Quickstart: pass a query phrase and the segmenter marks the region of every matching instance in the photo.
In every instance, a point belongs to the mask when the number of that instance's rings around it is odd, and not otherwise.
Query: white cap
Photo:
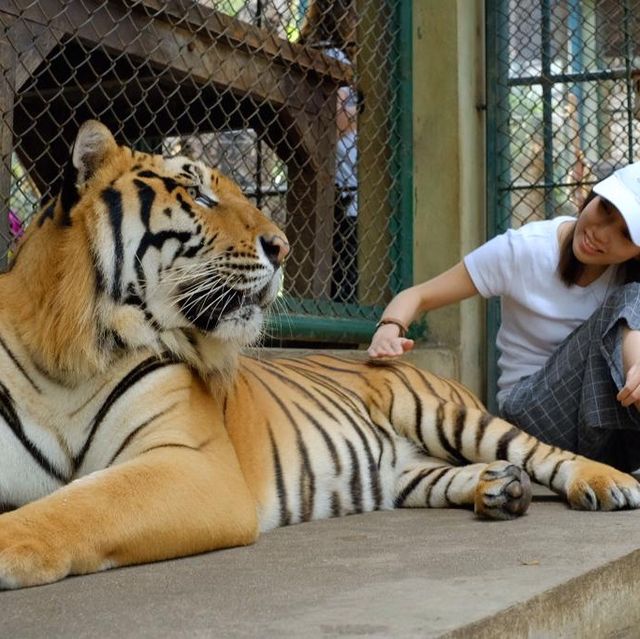
[[[640,247],[640,161],[617,170],[610,176],[594,185],[593,191],[613,204],[622,215],[627,225],[632,242]]]

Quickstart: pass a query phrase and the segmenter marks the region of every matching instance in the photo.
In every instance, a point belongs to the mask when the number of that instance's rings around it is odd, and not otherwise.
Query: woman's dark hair
[[[565,237],[560,247],[560,256],[558,264],[558,273],[560,278],[567,287],[575,286],[584,271],[585,265],[580,262],[576,257],[573,251],[573,242],[575,231],[575,224],[573,228]],[[618,281],[622,283],[626,283],[634,281],[640,282],[640,262],[636,257],[618,265]],[[587,196],[579,213],[581,213],[586,207],[597,195],[592,189]]]
[[[575,231],[575,223],[570,233],[566,234],[560,247],[560,255],[558,265],[558,273],[563,283],[568,287],[575,285],[584,271],[585,265],[580,262],[576,257],[573,251],[573,242]],[[592,189],[587,196],[579,213],[581,213],[586,207],[597,195]]]

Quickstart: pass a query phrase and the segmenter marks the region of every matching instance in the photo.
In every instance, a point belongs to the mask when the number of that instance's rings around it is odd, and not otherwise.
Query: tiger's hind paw
[[[474,510],[479,517],[490,519],[506,520],[513,519],[525,513],[529,506],[532,495],[530,479],[526,472],[517,466],[505,461],[496,461],[487,465],[480,475],[475,491]]]
[[[589,460],[583,459],[576,461],[577,466],[573,477],[570,478],[566,494],[570,506],[574,509],[595,511],[599,510],[608,511],[640,508],[640,483],[632,476],[617,470],[610,466]]]

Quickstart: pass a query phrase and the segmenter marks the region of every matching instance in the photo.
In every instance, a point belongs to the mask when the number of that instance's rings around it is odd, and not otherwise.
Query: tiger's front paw
[[[636,479],[630,475],[619,471],[610,466],[583,458],[575,461],[575,467],[568,480],[566,495],[570,506],[575,509],[596,511],[601,510],[607,511],[640,508],[640,485]]]
[[[491,463],[482,471],[476,488],[474,510],[477,515],[484,518],[504,520],[513,519],[525,513],[529,506],[532,498],[531,483],[529,477],[525,471],[511,463],[504,461],[496,461]]]
[[[0,517],[0,589],[13,589],[44,584],[59,580],[69,574],[71,562],[59,549],[54,548],[52,544],[33,536],[28,529],[11,525],[5,525]]]

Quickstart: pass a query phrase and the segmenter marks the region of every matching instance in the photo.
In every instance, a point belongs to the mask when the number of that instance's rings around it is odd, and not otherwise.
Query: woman
[[[566,216],[530,224],[496,237],[466,256],[463,261],[441,275],[399,293],[386,308],[368,351],[372,357],[397,356],[413,348],[413,341],[405,337],[407,326],[420,314],[478,294],[486,297],[501,296],[502,322],[496,342],[501,352],[498,402],[500,415],[542,440],[629,471],[640,467],[640,232],[640,162],[625,167],[595,185],[577,219]]]

